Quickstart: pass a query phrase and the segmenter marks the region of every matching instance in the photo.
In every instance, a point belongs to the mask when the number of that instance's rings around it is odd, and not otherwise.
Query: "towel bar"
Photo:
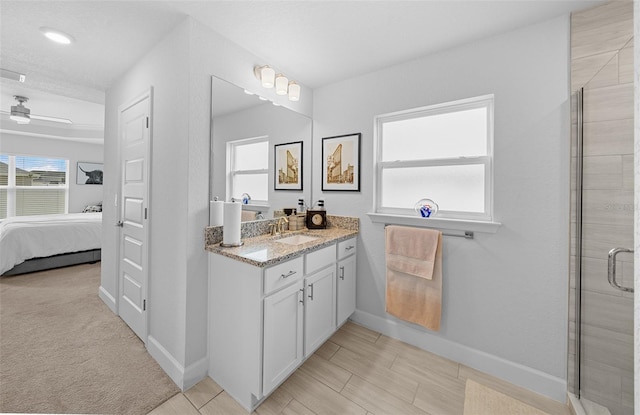
[[[462,237],[466,239],[474,239],[474,232],[472,231],[464,231],[464,234],[455,234],[443,233],[444,236],[451,236],[458,237]]]
[[[461,237],[467,239],[474,239],[474,232],[472,231],[464,231],[464,233],[462,234],[444,233],[443,231],[442,235],[444,236]],[[388,226],[390,226],[390,224],[385,224],[385,228]]]

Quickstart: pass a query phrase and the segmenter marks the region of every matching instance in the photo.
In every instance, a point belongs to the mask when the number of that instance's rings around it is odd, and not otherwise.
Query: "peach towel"
[[[441,313],[442,271],[442,239],[441,232],[436,230],[395,226],[387,226],[385,231],[386,247],[386,312],[407,321],[419,324],[434,331],[438,331],[440,327]]]

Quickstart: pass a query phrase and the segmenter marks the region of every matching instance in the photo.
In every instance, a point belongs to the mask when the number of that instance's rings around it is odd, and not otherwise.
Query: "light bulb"
[[[289,84],[288,93],[288,97],[290,101],[299,101],[300,97],[300,89],[301,91],[300,85],[299,85],[294,81],[290,81]]]
[[[276,94],[279,95],[287,95],[288,91],[288,86],[289,82],[287,78],[287,77],[282,74],[278,74],[275,79]]]
[[[66,45],[70,44],[75,40],[72,36],[58,30],[47,27],[40,27],[39,29],[43,34],[47,38],[57,43]]]
[[[274,86],[275,72],[272,68],[267,65],[263,67],[262,67],[260,72],[261,74],[261,78],[262,86],[266,88],[271,88]]]

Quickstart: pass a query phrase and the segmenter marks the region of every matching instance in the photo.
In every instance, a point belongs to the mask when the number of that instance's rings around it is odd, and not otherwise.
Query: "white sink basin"
[[[292,245],[298,245],[313,241],[319,238],[315,237],[306,235],[294,235],[280,239],[276,239],[275,242],[287,244]]]

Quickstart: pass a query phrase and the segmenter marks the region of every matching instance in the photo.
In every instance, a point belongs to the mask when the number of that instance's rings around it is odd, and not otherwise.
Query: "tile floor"
[[[348,322],[339,330],[260,406],[254,412],[259,415],[282,414],[290,415],[295,414],[408,414],[463,415],[465,381],[469,378],[553,415],[571,415],[568,407],[562,404],[457,363],[435,355],[355,324]],[[176,395],[152,411],[150,415],[181,414],[225,415],[246,414],[245,410],[241,407],[212,380],[208,377],[187,391]]]

